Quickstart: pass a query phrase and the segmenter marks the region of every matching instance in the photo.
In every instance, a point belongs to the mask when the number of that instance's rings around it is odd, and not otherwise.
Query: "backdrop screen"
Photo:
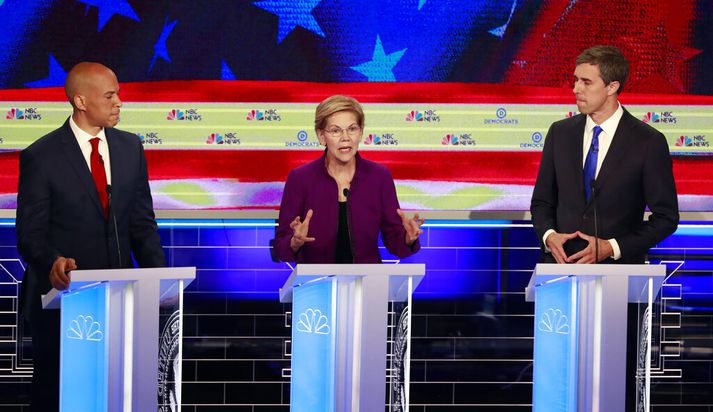
[[[631,73],[620,100],[633,115],[663,132],[669,141],[682,211],[713,211],[713,190],[706,177],[713,175],[713,80],[710,76],[713,14],[705,1],[529,1],[355,0],[166,2],[117,0],[0,1],[0,176],[0,208],[15,209],[19,151],[46,133],[62,125],[71,112],[61,89],[68,70],[80,60],[100,61],[112,68],[120,79],[124,104],[119,128],[136,133],[145,145],[155,206],[160,209],[197,209],[278,208],[288,170],[322,155],[312,124],[316,103],[335,93],[353,95],[365,105],[366,127],[359,149],[364,157],[387,165],[393,173],[402,207],[425,210],[527,210],[547,130],[552,122],[577,114],[571,89],[574,61],[580,51],[594,44],[614,44],[631,60]]]

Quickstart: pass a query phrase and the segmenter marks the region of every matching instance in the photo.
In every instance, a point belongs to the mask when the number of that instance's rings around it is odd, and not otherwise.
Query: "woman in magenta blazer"
[[[378,247],[379,232],[384,244],[391,253],[401,258],[407,257],[420,249],[418,238],[422,231],[420,227],[424,220],[417,215],[409,219],[400,209],[392,176],[386,167],[361,157],[357,152],[364,128],[364,116],[362,106],[351,97],[337,95],[328,98],[318,105],[315,116],[315,127],[320,143],[326,147],[323,156],[291,171],[286,181],[279,214],[279,224],[274,245],[278,256],[281,260],[302,263],[381,263]]]

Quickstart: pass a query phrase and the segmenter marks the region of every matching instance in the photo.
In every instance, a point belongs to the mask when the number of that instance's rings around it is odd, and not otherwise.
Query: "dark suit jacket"
[[[63,126],[36,141],[21,153],[16,227],[19,253],[28,264],[23,283],[23,296],[26,308],[33,307],[28,302],[50,290],[49,273],[56,256],[75,258],[78,269],[130,268],[134,266],[131,253],[140,267],[165,267],[165,260],[155,221],[143,147],[137,135],[111,128],[105,129],[110,158],[112,182],[111,210],[116,219],[121,257],[119,261],[113,215],[108,221],[104,218],[97,190],[80,148],[67,120]]]
[[[677,197],[668,145],[663,134],[633,116],[625,109],[596,180],[594,191],[597,200],[586,202],[583,179],[583,139],[586,117],[582,114],[556,122],[551,126],[547,135],[531,204],[532,221],[540,243],[545,232],[549,229],[562,233],[570,233],[578,230],[594,236],[594,209],[596,204],[599,239],[616,239],[621,251],[621,258],[617,263],[643,263],[649,249],[675,231],[679,220]],[[578,239],[565,243],[565,252],[570,255],[586,247],[586,241]],[[642,219],[647,205],[652,213],[647,222]],[[551,255],[543,253],[543,261],[553,261]]]

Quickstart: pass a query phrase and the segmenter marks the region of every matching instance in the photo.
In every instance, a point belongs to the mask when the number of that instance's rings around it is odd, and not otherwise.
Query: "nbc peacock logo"
[[[168,112],[168,114],[166,118],[168,120],[185,120],[185,112],[180,110],[181,109],[173,109]]]
[[[329,320],[326,315],[322,314],[321,309],[316,309],[308,308],[306,311],[300,314],[298,320],[296,329],[299,332],[311,334],[310,333],[321,335],[328,335],[331,329]]]
[[[559,309],[550,308],[542,314],[538,323],[538,330],[547,333],[552,333],[564,335],[568,335],[570,332],[569,318]]]
[[[186,110],[176,109],[172,109],[167,113],[166,120],[173,121],[202,121],[203,119],[202,115],[197,111],[199,109],[191,108]]]
[[[264,114],[262,111],[258,110],[252,110],[248,112],[248,114],[245,120],[252,121],[260,121],[264,120]]]
[[[459,145],[458,137],[456,135],[452,134],[447,134],[442,138],[441,143],[443,145]]]
[[[653,112],[648,112],[643,116],[642,121],[645,123],[657,123],[660,121],[660,117],[657,113]]]
[[[137,133],[137,135],[140,139],[143,145],[162,145],[164,140],[158,136],[160,135],[156,132],[147,132],[145,133]]]
[[[474,146],[477,144],[471,134],[464,133],[460,134],[450,133],[445,135],[441,140],[441,144],[445,146]]]
[[[246,120],[251,121],[265,121],[269,122],[274,121],[281,121],[281,117],[277,110],[278,109],[270,109],[262,110],[254,109],[249,111],[246,117]]]
[[[424,118],[422,113],[418,111],[410,111],[406,116],[405,120],[409,122],[415,122],[413,121],[419,122],[423,122]]]
[[[677,124],[677,118],[672,111],[663,111],[661,112],[647,112],[642,118],[643,123],[667,124]]]
[[[220,145],[240,145],[241,141],[235,132],[228,132],[221,135],[218,131],[210,134],[206,140],[206,144],[213,145],[215,144]]]
[[[375,134],[369,134],[365,139],[363,143],[366,145],[377,145],[381,144],[381,138],[379,135]]]
[[[20,120],[24,119],[24,111],[18,108],[12,108],[7,112],[6,119],[9,120]]]
[[[219,144],[223,144],[223,136],[218,133],[211,133],[206,140],[206,144],[212,145]]]
[[[413,110],[406,114],[405,121],[410,122],[424,122],[428,123],[435,122],[440,122],[441,120],[440,116],[437,114],[436,110],[431,109],[427,109],[422,112],[417,110]]]
[[[710,147],[710,144],[705,137],[705,135],[694,135],[692,136],[682,135],[675,141],[675,146],[680,147]]]
[[[13,107],[8,110],[6,116],[6,120],[24,120],[26,121],[41,120],[42,116],[38,109],[33,107],[24,109]]]
[[[65,335],[68,339],[94,341],[102,341],[104,336],[100,322],[94,321],[93,316],[87,315],[88,316],[80,315],[71,321]]]

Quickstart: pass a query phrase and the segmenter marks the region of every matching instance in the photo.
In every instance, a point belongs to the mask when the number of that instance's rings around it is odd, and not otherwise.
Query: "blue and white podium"
[[[637,410],[648,411],[651,363],[651,308],[666,275],[666,267],[662,265],[604,265],[537,264],[526,291],[526,300],[535,302],[533,389],[533,412],[612,412],[625,410],[627,335],[627,303],[637,303],[645,307],[643,325],[632,325],[638,329],[638,342],[642,343],[637,366]]]
[[[151,411],[168,412],[180,411],[181,355],[183,290],[195,277],[195,267],[172,268],[90,270],[76,270],[71,272],[71,283],[66,291],[51,290],[42,300],[44,309],[61,309],[60,400],[60,412],[97,411],[117,412],[124,411]]]
[[[391,411],[408,411],[408,402],[411,295],[425,274],[425,266],[421,264],[299,264],[280,290],[280,302],[292,302],[291,380],[290,411],[295,412],[365,412],[384,411],[386,403],[391,404]],[[386,392],[387,374],[391,390],[387,401]]]

